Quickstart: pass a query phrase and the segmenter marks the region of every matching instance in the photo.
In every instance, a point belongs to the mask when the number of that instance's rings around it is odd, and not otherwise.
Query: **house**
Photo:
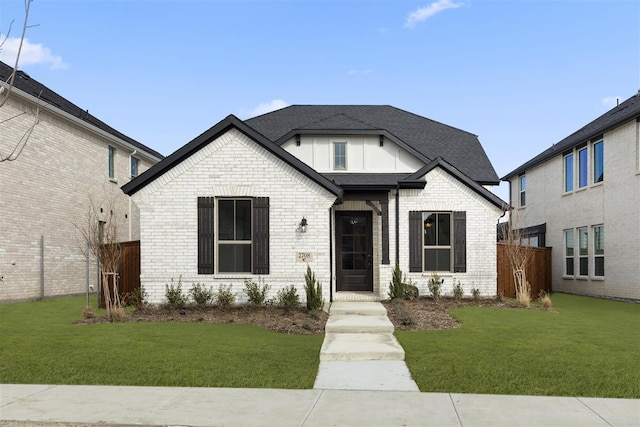
[[[141,231],[141,282],[153,303],[164,301],[165,286],[180,279],[188,287],[197,282],[209,286],[230,285],[242,303],[245,278],[271,285],[271,297],[284,286],[295,285],[302,296],[307,263],[321,283],[326,301],[386,299],[395,261],[418,287],[421,294],[428,294],[427,281],[435,271],[444,279],[444,292],[451,292],[454,278],[464,284],[468,295],[473,285],[485,295],[496,294],[496,224],[506,204],[485,187],[499,184],[498,177],[475,135],[390,106],[295,105],[244,121],[230,115],[123,187],[140,209]]]
[[[99,203],[104,215],[112,214],[121,220],[120,240],[134,240],[139,238],[139,222],[138,209],[120,189],[122,185],[163,158],[161,154],[124,135],[72,103],[22,71],[17,71],[14,85],[6,102],[0,109],[0,157],[5,158],[16,148],[17,160],[0,162],[0,301],[31,299],[49,296],[83,293],[88,285],[96,289],[97,274],[95,263],[86,261],[83,239],[78,234],[78,227],[82,226],[89,208],[90,198]],[[0,62],[0,81],[6,82],[13,71],[12,67]],[[24,146],[19,142],[33,128]],[[6,83],[2,83],[4,95],[9,94]],[[107,199],[112,200],[113,208],[107,209]]]
[[[555,291],[606,297],[640,299],[640,185],[640,92],[620,104],[517,168],[501,179],[510,182],[510,198],[518,224],[514,226],[533,246],[552,246],[552,284]]]

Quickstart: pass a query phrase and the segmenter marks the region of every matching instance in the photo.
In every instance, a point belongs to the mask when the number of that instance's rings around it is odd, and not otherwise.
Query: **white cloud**
[[[268,113],[288,106],[290,105],[287,102],[281,99],[275,99],[268,102],[260,104],[252,110],[250,111],[249,116],[252,117]]]
[[[418,9],[411,13],[408,17],[405,23],[405,28],[414,28],[418,23],[422,22],[447,9],[450,9],[462,7],[464,5],[461,3],[455,3],[450,0],[439,0],[434,2],[427,6]]]
[[[31,43],[26,37],[23,42],[22,48],[19,61],[20,66],[36,64],[49,64],[52,69],[63,69],[69,67],[64,62],[61,56],[52,54],[51,50],[41,44]],[[0,60],[12,66],[14,65],[20,42],[19,38],[9,37],[0,49]]]
[[[617,106],[620,100],[620,97],[614,96],[610,96],[603,98],[601,101],[602,105],[608,108],[613,108]]]

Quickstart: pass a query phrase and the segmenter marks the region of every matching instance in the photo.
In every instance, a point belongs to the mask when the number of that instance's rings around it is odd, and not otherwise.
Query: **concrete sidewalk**
[[[12,426],[12,421],[37,423],[45,422],[111,425],[232,426],[636,426],[640,425],[640,400],[557,397],[485,395],[381,391],[307,390],[153,387],[18,385],[1,384],[0,392],[0,426]]]

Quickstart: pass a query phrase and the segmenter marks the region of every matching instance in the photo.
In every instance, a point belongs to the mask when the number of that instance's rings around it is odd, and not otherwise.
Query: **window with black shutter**
[[[433,212],[411,211],[409,215],[409,272],[433,271],[466,272],[466,212]]]

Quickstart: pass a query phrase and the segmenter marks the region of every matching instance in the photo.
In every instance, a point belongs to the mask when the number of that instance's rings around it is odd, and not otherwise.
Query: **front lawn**
[[[324,335],[292,335],[273,333],[254,326],[225,324],[167,322],[155,323],[140,322],[134,323],[72,324],[82,316],[84,297],[68,297],[48,300],[7,304],[0,305],[0,383],[83,384],[154,386],[168,386],[274,388],[300,389],[313,387],[319,363],[318,357]]]
[[[427,331],[396,331],[396,336],[406,352],[406,362],[421,391],[436,392],[606,397],[619,398],[640,398],[640,304],[621,302],[555,293],[552,298],[555,311],[468,307],[451,310],[451,315],[462,323],[459,329]]]

